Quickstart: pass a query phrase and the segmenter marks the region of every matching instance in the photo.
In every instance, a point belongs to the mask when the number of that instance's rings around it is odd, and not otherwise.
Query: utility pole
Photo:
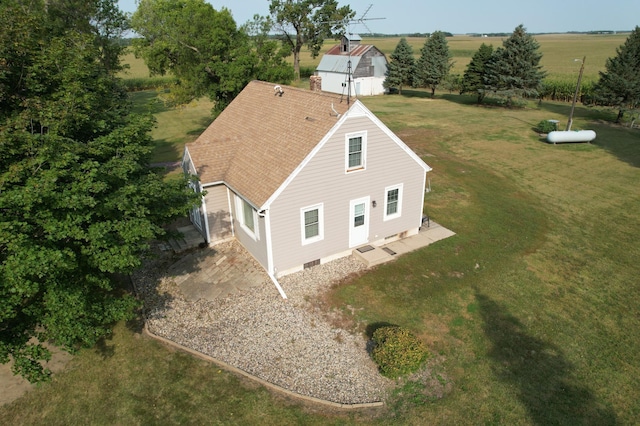
[[[569,117],[567,126],[566,131],[570,131],[572,125],[573,117],[575,106],[580,89],[580,86],[584,68],[586,59],[586,56],[583,56],[582,62],[577,83],[576,88],[573,99]],[[576,59],[573,61],[577,61],[580,59]]]

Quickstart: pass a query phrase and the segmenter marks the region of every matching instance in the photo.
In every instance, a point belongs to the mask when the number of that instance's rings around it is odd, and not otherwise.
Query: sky
[[[344,1],[338,0],[339,6],[348,5],[356,12],[356,18],[362,18],[366,10],[372,5],[368,13],[364,16],[366,27],[361,24],[352,25],[349,31],[355,33],[369,33],[367,27],[374,33],[392,34],[429,33],[438,30],[455,34],[512,32],[518,25],[523,24],[528,33],[534,33],[607,30],[630,31],[640,24],[640,0],[530,0],[526,1],[508,0],[437,0],[433,1],[417,0],[360,0]],[[268,15],[269,0],[207,0],[217,11],[224,7],[231,11],[237,25],[241,25],[252,19],[253,14]],[[118,0],[121,9],[126,12],[135,12],[137,0]]]

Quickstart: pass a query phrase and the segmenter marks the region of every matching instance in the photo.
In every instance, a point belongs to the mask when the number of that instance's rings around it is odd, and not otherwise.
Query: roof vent
[[[284,92],[284,91],[280,85],[275,85],[274,88],[275,95],[282,96]]]

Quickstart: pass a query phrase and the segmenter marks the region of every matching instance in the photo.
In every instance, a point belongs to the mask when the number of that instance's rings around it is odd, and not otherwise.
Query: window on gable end
[[[346,135],[345,154],[346,171],[348,172],[365,169],[366,157],[366,132],[358,132],[360,133],[348,134]]]

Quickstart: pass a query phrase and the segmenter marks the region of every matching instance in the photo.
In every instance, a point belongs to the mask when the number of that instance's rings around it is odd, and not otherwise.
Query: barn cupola
[[[351,33],[343,36],[341,44],[341,52],[345,53],[353,50],[356,46],[360,44],[362,39],[358,34]]]

